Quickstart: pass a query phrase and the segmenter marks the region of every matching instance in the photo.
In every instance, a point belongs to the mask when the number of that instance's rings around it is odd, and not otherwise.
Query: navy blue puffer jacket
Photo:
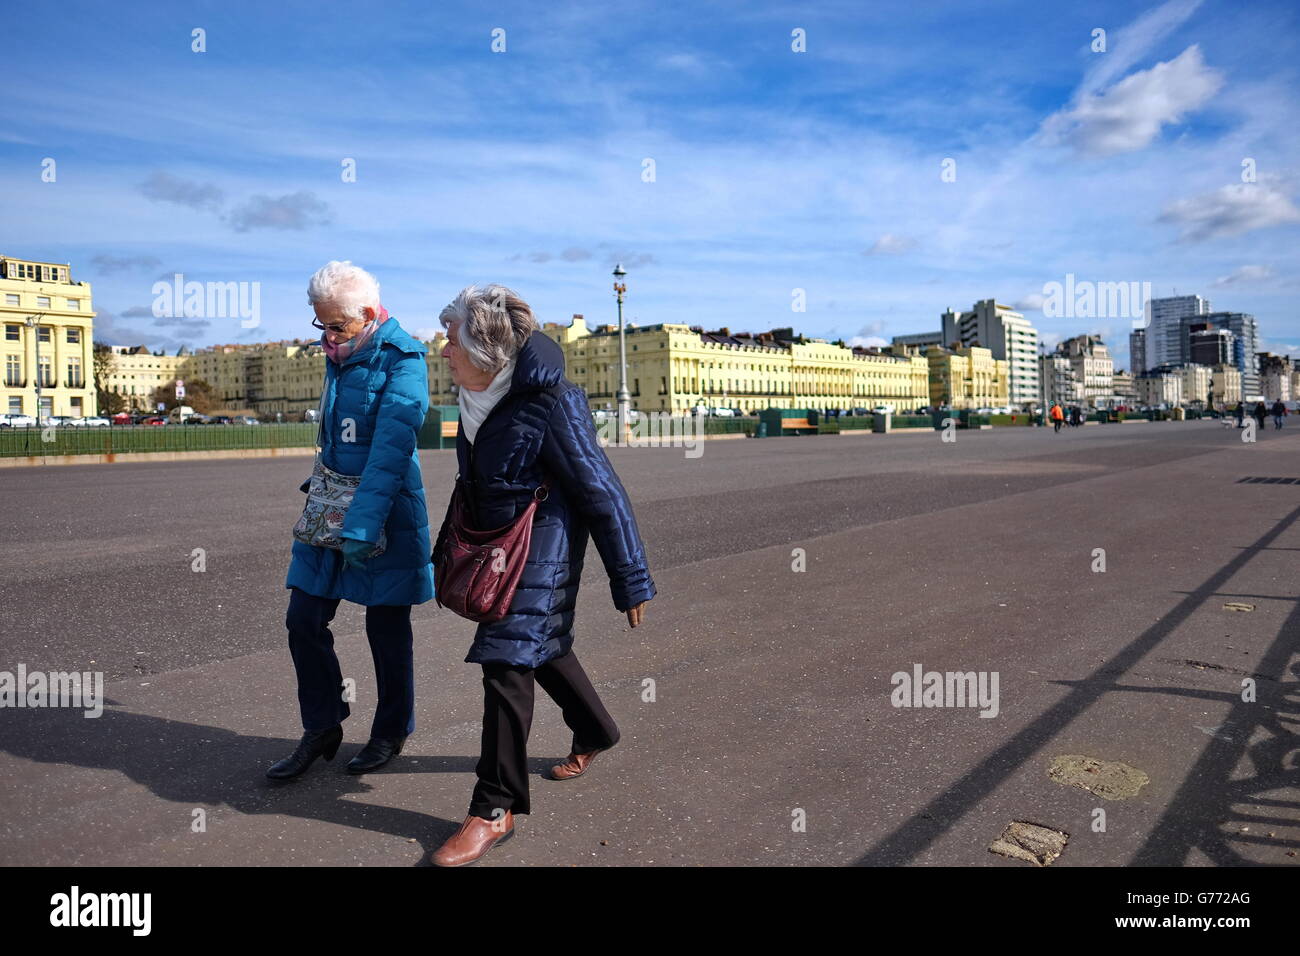
[[[628,496],[597,438],[585,391],[565,378],[563,350],[542,332],[535,330],[519,351],[509,391],[486,416],[472,446],[461,428],[457,440],[458,471],[469,486],[473,526],[488,530],[506,525],[527,507],[544,476],[550,480],[549,496],[537,506],[528,558],[507,616],[498,621],[479,625],[466,662],[493,662],[535,668],[570,651],[575,604],[589,535],[593,538],[609,579],[614,607],[622,613],[657,594]],[[442,534],[433,555],[436,564]]]

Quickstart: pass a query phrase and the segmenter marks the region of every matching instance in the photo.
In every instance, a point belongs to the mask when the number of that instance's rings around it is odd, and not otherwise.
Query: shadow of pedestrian
[[[221,805],[243,814],[276,814],[350,827],[419,842],[423,852],[418,865],[428,865],[428,854],[459,828],[463,815],[453,820],[421,812],[349,800],[348,795],[366,793],[379,786],[378,778],[396,773],[475,773],[476,756],[417,756],[404,752],[382,771],[362,776],[341,772],[351,754],[343,747],[330,763],[318,759],[303,776],[287,782],[269,781],[264,769],[293,750],[298,740],[258,736],[121,710],[108,700],[101,717],[88,719],[76,708],[14,708],[0,712],[0,752],[40,763],[116,771],[149,790],[161,800],[189,807]],[[5,788],[6,817],[11,838],[24,819],[39,818],[46,790],[39,783],[24,790],[11,774]],[[555,761],[530,757],[529,772],[541,773]]]

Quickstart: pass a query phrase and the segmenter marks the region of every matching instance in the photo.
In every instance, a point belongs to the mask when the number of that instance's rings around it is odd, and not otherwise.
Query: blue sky
[[[94,283],[98,340],[168,347],[310,335],[307,277],[328,259],[350,259],[378,275],[387,307],[408,329],[433,331],[439,310],[470,282],[500,281],[520,291],[542,321],[615,321],[610,271],[620,259],[628,270],[628,318],[755,331],[790,325],[807,334],[873,343],[938,327],[939,313],[989,297],[1021,308],[1048,340],[1098,331],[1126,368],[1129,317],[1048,318],[1036,309],[1047,281],[1150,282],[1155,295],[1200,292],[1217,308],[1255,313],[1266,348],[1300,354],[1300,111],[1296,102],[1300,15],[1291,3],[1041,3],[637,3],[610,4],[51,3],[8,21],[2,76],[8,107],[0,132],[0,253],[72,263],[74,276]],[[260,282],[262,326],[245,331],[237,319],[155,319],[152,284],[179,271],[187,280]],[[791,311],[793,289],[806,290],[806,312]],[[192,52],[192,29],[206,31],[206,52]],[[45,157],[57,161],[55,182],[40,179]],[[1242,183],[1243,159],[1254,159],[1255,182]],[[1106,52],[1091,50],[1096,28],[1106,30]],[[356,182],[340,177],[347,158],[356,161]],[[944,159],[955,160],[955,181],[940,178]],[[496,28],[505,31],[505,53],[491,50]],[[794,29],[806,35],[806,53],[792,50]],[[643,181],[645,159],[654,160],[654,182]]]

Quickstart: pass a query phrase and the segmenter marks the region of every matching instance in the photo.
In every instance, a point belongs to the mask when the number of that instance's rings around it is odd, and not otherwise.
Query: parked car
[[[714,407],[709,413],[715,417],[734,417],[735,413],[733,409],[720,407]]]
[[[67,424],[78,427],[107,427],[111,424],[108,418],[95,416],[82,418],[70,420]]]
[[[34,417],[20,414],[8,414],[0,416],[0,427],[6,428],[19,427],[36,427],[36,421]]]
[[[166,419],[156,415],[144,419],[141,424],[152,426],[164,426],[168,423]]]

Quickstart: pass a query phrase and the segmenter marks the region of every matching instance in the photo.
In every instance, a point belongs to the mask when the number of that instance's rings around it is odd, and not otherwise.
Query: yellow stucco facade
[[[957,409],[975,409],[983,407],[1001,407],[1010,405],[1010,366],[1008,361],[994,359],[990,349],[976,346],[960,348],[953,350],[932,346],[925,351],[929,374],[929,403],[935,406],[945,405]]]
[[[753,335],[731,335],[728,329],[706,333],[683,324],[667,323],[626,328],[627,381],[633,409],[681,414],[698,405],[738,408],[745,412],[769,408],[850,408],[892,404],[902,411],[929,403],[928,364],[924,357],[849,348],[819,340],[794,336],[789,328]],[[544,323],[542,330],[565,350],[566,376],[586,390],[592,409],[615,407],[619,380],[619,339],[616,326],[608,325],[590,330],[582,316],[575,316],[570,324]],[[446,340],[440,334],[430,345],[430,392],[434,404],[454,404],[444,360],[438,356]]]
[[[0,382],[0,414],[18,414],[34,416],[90,416],[97,413],[92,356],[93,310],[91,284],[72,280],[70,265],[0,256],[0,351],[4,372]],[[37,380],[41,387],[41,410],[37,408]]]

